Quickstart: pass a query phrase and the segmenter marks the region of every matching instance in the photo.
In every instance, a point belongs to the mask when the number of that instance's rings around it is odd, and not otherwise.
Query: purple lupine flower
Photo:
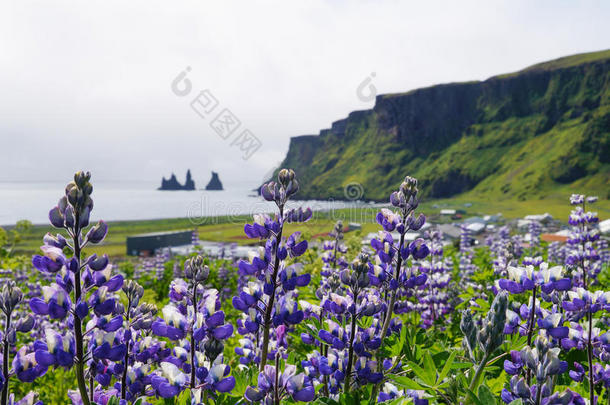
[[[23,382],[32,382],[37,378],[43,376],[49,367],[39,363],[36,359],[35,352],[28,352],[28,347],[24,346],[17,351],[12,363],[13,371],[18,379]]]
[[[245,399],[251,402],[258,402],[269,396],[273,399],[273,395],[276,391],[280,399],[290,396],[294,401],[310,402],[314,399],[315,391],[308,379],[303,373],[296,374],[296,366],[287,364],[284,370],[278,377],[278,387],[275,387],[276,381],[276,368],[270,365],[266,365],[263,372],[259,374],[257,388],[250,387],[246,388]]]
[[[164,320],[160,319],[154,322],[151,326],[152,331],[158,336],[169,338],[171,340],[176,340],[183,339],[186,335],[187,320],[184,314],[182,314],[178,308],[171,304],[165,306],[162,311]]]
[[[33,256],[32,261],[33,266],[40,271],[44,273],[55,273],[62,269],[66,265],[68,261],[63,253],[63,248],[51,245],[44,245],[40,248],[43,250],[44,254],[43,256],[37,255]],[[47,237],[47,241],[49,240]]]
[[[383,227],[386,232],[391,232],[395,230],[397,226],[401,221],[401,217],[389,209],[385,209],[385,208],[380,210],[376,217],[377,223]]]
[[[34,342],[35,357],[37,362],[42,365],[48,367],[52,366],[70,368],[73,364],[76,350],[73,336],[69,333],[63,336],[54,330],[49,328],[45,330],[46,337],[45,342],[41,341]]]
[[[150,383],[156,394],[163,398],[170,398],[176,396],[183,390],[187,383],[187,378],[185,374],[181,372],[177,366],[168,362],[160,362],[160,372],[152,375],[150,379]]]
[[[116,336],[114,332],[105,332],[97,328],[94,332],[90,342],[90,349],[95,359],[107,359],[115,362],[123,360],[127,349],[125,344]]]
[[[55,283],[50,286],[42,286],[43,300],[37,297],[30,299],[30,307],[35,314],[42,315],[49,315],[51,319],[64,319],[67,315],[71,307],[71,303],[70,298],[64,289]]]
[[[563,309],[570,312],[581,311],[593,313],[603,310],[610,310],[610,292],[599,291],[591,292],[581,287],[567,292],[568,296],[566,300],[562,304]]]
[[[219,363],[212,366],[207,374],[204,378],[205,383],[204,387],[209,390],[216,391],[223,393],[226,392],[230,392],[235,386],[236,381],[234,377],[229,375],[231,368],[227,365]]]

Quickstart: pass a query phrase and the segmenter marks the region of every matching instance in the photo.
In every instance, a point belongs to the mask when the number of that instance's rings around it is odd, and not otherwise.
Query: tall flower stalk
[[[277,226],[272,231],[275,237],[272,241],[270,256],[273,260],[270,270],[266,276],[264,292],[268,295],[268,299],[265,305],[262,328],[263,328],[263,334],[261,346],[261,353],[259,367],[259,374],[264,371],[268,355],[271,323],[276,297],[276,291],[278,287],[278,274],[280,270],[280,263],[282,259],[280,253],[282,238],[284,227],[284,213],[285,205],[289,198],[298,191],[299,187],[293,170],[283,169],[278,174],[278,183],[270,182],[262,186],[261,191],[261,195],[268,201],[274,201],[278,209]]]
[[[590,226],[599,222],[596,213],[586,211],[586,202],[593,203],[597,201],[597,197],[591,196],[586,198],[584,195],[574,194],[570,197],[570,203],[578,208],[571,212],[569,223],[574,226],[574,231],[568,242],[576,247],[566,260],[568,265],[580,265],[580,272],[578,273],[582,278],[582,285],[585,291],[595,281],[593,278],[596,272],[592,265],[594,259],[599,260],[599,256],[596,252],[594,242],[599,240],[599,232]],[[595,394],[594,385],[592,332],[593,334],[593,317],[592,312],[589,308],[586,313],[586,321],[588,324],[588,329],[587,346],[586,350],[589,369],[589,397],[590,403],[594,403]]]
[[[417,183],[417,179],[407,176],[401,185],[398,191],[392,193],[390,197],[390,201],[393,206],[399,208],[400,216],[397,218],[396,214],[389,210],[383,210],[377,216],[377,221],[388,233],[396,229],[400,235],[399,242],[395,248],[398,253],[395,264],[393,278],[397,283],[400,278],[403,261],[409,256],[409,249],[405,249],[405,235],[408,230],[419,230],[423,225],[425,221],[425,217],[421,214],[416,220],[412,214],[419,204]],[[383,324],[380,336],[382,343],[386,335],[392,317],[397,296],[397,288],[393,288],[390,294],[390,299],[383,320]]]
[[[0,309],[5,316],[4,331],[2,341],[2,348],[3,352],[2,361],[2,375],[0,375],[1,396],[0,403],[3,405],[7,405],[9,400],[9,381],[10,377],[9,370],[9,364],[11,346],[15,344],[16,336],[16,331],[25,332],[30,330],[33,325],[33,320],[29,317],[19,320],[15,324],[11,324],[14,311],[23,299],[23,294],[20,288],[15,285],[14,281],[10,280],[2,288],[0,292]]]
[[[95,226],[83,237],[82,232],[89,224],[89,219],[93,205],[91,197],[93,187],[89,181],[91,177],[90,173],[79,171],[74,176],[74,180],[67,185],[65,191],[65,196],[61,198],[57,206],[50,211],[49,217],[53,226],[65,229],[73,242],[65,245],[74,253],[68,267],[73,273],[74,292],[73,301],[76,307],[73,313],[73,331],[75,342],[75,374],[81,399],[84,405],[89,405],[90,403],[85,376],[85,358],[83,328],[83,319],[87,312],[82,286],[81,272],[87,263],[83,264],[81,256],[82,249],[89,243],[98,243],[106,236],[107,226],[102,222]]]

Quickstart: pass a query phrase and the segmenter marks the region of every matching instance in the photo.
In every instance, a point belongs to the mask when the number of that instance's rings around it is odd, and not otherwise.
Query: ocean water
[[[158,191],[158,182],[111,183],[97,181],[94,185],[93,195],[94,207],[91,217],[92,221],[103,219],[109,221],[172,218],[190,218],[194,224],[204,224],[206,217],[222,215],[236,215],[253,214],[261,212],[273,212],[275,205],[265,201],[253,191],[257,184],[247,183],[224,183],[224,191]],[[26,219],[35,224],[48,224],[48,212],[55,205],[64,192],[65,183],[0,182],[0,225],[11,225],[22,219]],[[319,210],[329,210],[365,206],[370,205],[359,201],[330,201],[298,201],[289,203],[291,209],[301,206]]]

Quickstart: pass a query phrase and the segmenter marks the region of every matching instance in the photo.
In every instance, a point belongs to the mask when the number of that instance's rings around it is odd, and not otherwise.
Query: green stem
[[[193,320],[191,325],[190,338],[190,350],[191,370],[190,383],[191,391],[195,389],[196,383],[195,379],[196,375],[195,358],[196,347],[196,343],[194,337],[194,332],[195,324],[197,317],[197,289],[198,283],[194,280],[193,291],[192,295],[194,312],[193,313]]]
[[[280,405],[279,390],[279,380],[280,368],[279,370],[280,362],[280,356],[279,352],[280,351],[276,352],[275,363],[275,373],[274,394],[274,405]]]
[[[490,355],[486,354],[485,355],[480,363],[477,367],[475,374],[469,386],[469,390],[474,392],[474,390],[478,384],[478,382],[487,362],[489,356]]]
[[[344,390],[345,393],[348,393],[350,389],[351,372],[353,364],[353,354],[354,350],[353,345],[354,340],[356,331],[356,321],[355,304],[354,306],[354,311],[351,315],[351,331],[349,339],[348,362],[346,372]],[[354,297],[354,303],[357,303],[358,292],[355,292]]]
[[[594,404],[594,393],[595,395],[594,386],[593,363],[592,330],[593,326],[592,321],[592,312],[587,313],[589,329],[588,333],[587,350],[588,361],[589,371],[589,390],[590,404]]]
[[[259,368],[259,373],[263,372],[267,361],[269,337],[271,324],[271,315],[275,299],[275,294],[277,278],[277,274],[279,269],[280,260],[278,255],[278,251],[283,231],[283,204],[279,208],[279,214],[280,228],[278,233],[276,236],[276,240],[274,256],[275,257],[273,271],[271,280],[273,293],[269,297],[265,311],[263,325],[263,339],[261,351],[261,356]]]
[[[124,359],[124,368],[121,379],[121,399],[126,399],[127,371],[128,373],[129,356],[130,340],[126,344],[126,351]],[[128,297],[128,302],[126,314],[126,324],[127,328],[130,328],[129,322],[130,318],[131,301]]]
[[[10,322],[11,318],[10,314],[6,314],[6,325],[4,338],[3,357],[3,373],[5,380],[5,382],[2,390],[1,405],[8,405],[9,381],[9,342],[7,337],[10,326]]]
[[[81,398],[83,405],[90,405],[90,400],[87,391],[87,385],[84,374],[84,359],[83,338],[82,325],[80,317],[75,312],[74,316],[73,329],[75,337],[76,355],[75,370],[76,368],[76,377]],[[75,225],[73,231],[73,238],[74,256],[76,263],[74,274],[75,300],[74,301],[75,305],[82,299],[81,282],[81,251],[80,236],[81,232],[80,227],[80,216],[77,211],[75,214]]]
[[[382,344],[384,340],[393,314],[393,308],[395,304],[396,300],[396,294],[397,290],[393,290],[391,294],[390,302],[385,315],[380,337],[382,342]],[[400,269],[402,265],[402,258],[401,251],[403,247],[404,243],[404,233],[401,233],[400,240],[398,250],[398,255],[396,264],[394,277],[398,281],[400,274]],[[406,221],[407,215],[403,215],[403,225]]]
[[[534,287],[532,294],[532,307],[530,313],[527,342],[528,346],[531,346],[533,334],[535,317],[536,305],[536,299],[537,287]],[[528,386],[531,382],[531,371],[528,367],[527,374],[527,380]]]

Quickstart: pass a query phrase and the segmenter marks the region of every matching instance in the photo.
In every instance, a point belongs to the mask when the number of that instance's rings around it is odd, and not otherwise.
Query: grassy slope
[[[434,150],[428,154],[417,154],[398,142],[394,134],[382,129],[375,111],[349,120],[344,135],[331,134],[321,137],[319,146],[311,161],[300,162],[297,145],[283,164],[295,169],[303,180],[303,191],[307,196],[345,198],[343,187],[352,182],[360,183],[364,191],[363,199],[382,200],[405,173],[420,178],[423,193],[438,195],[438,191],[455,185],[465,199],[486,198],[493,200],[514,200],[539,199],[544,197],[562,199],[574,192],[601,194],[602,199],[610,197],[610,161],[607,156],[610,144],[610,97],[608,64],[580,65],[610,58],[610,51],[577,55],[537,65],[514,74],[496,77],[480,84],[492,89],[497,80],[525,75],[522,82],[511,79],[489,91],[484,91],[477,101],[478,116],[475,122],[467,128],[447,147]],[[531,73],[554,69],[548,82],[531,78]],[[503,86],[512,86],[508,92],[496,89]],[[390,98],[405,96],[394,94],[381,97]]]

